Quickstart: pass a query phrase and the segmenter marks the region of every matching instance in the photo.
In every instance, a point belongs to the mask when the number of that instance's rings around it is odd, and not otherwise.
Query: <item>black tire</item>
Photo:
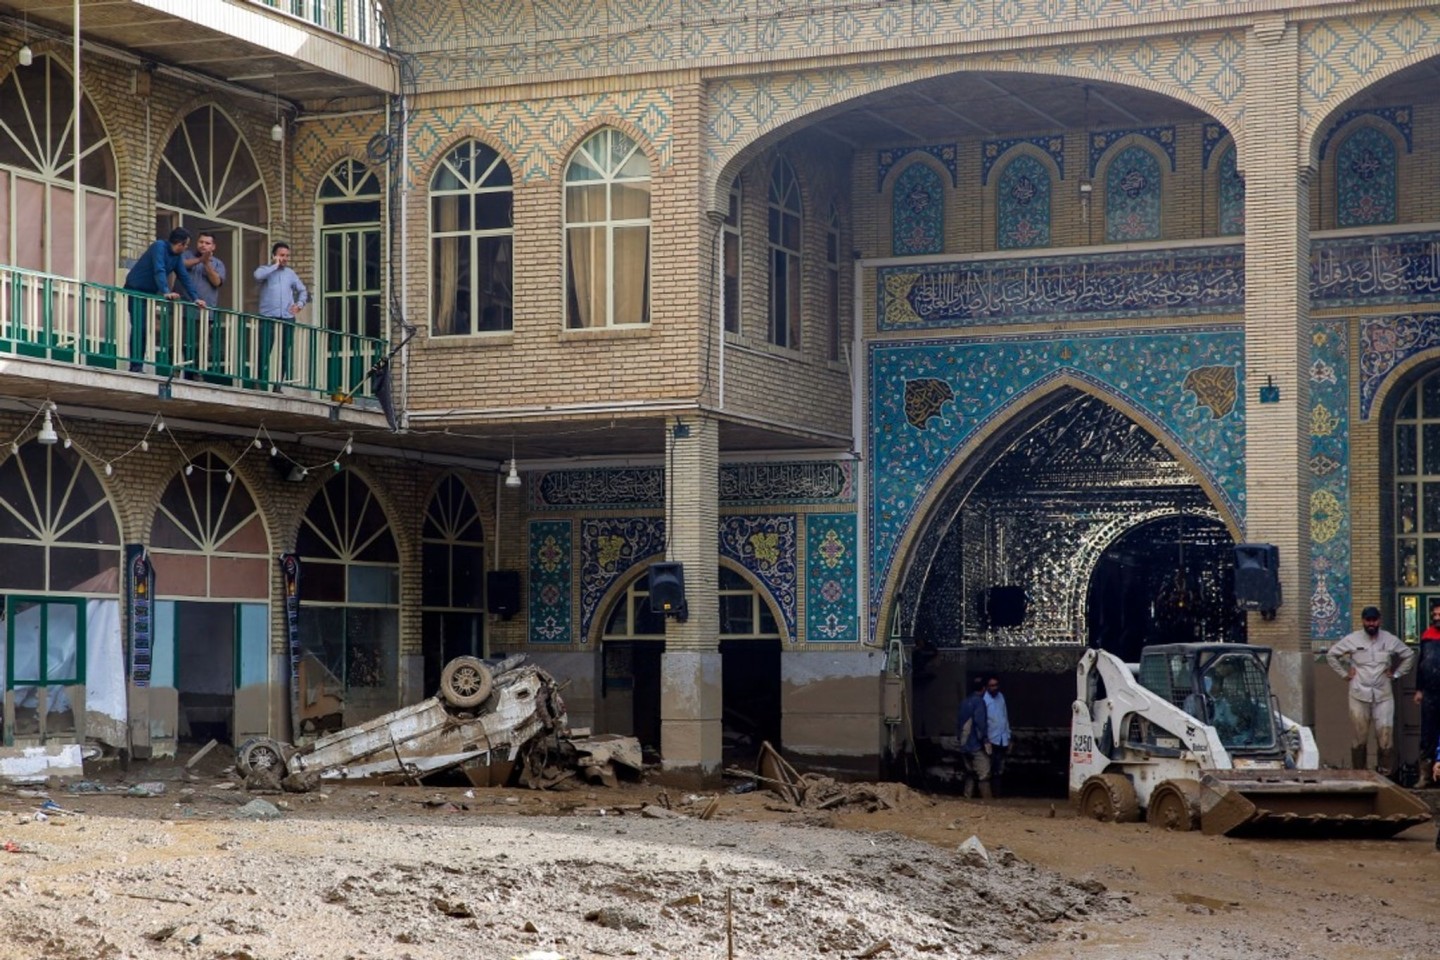
[[[488,667],[479,658],[464,656],[452,660],[443,668],[440,680],[440,693],[444,700],[454,708],[462,710],[473,709],[488,700],[493,688],[493,677]]]
[[[256,773],[273,771],[277,779],[283,779],[287,774],[287,749],[280,742],[268,737],[253,737],[242,743],[236,752],[236,766],[239,773],[247,778]]]
[[[1100,774],[1089,777],[1081,788],[1078,805],[1080,816],[1099,821],[1120,823],[1133,822],[1139,819],[1140,811],[1139,801],[1132,783],[1127,777],[1119,774]]]
[[[1181,832],[1196,830],[1199,825],[1199,808],[1200,786],[1198,781],[1187,779],[1165,780],[1156,786],[1152,792],[1146,813],[1147,823],[1156,828]]]

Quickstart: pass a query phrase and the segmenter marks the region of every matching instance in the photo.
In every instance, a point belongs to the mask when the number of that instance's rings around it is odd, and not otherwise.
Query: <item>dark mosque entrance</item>
[[[1114,406],[1076,389],[1060,390],[972,458],[972,468],[957,477],[936,508],[910,559],[898,606],[898,632],[914,641],[913,678],[915,737],[922,767],[945,778],[944,739],[953,736],[955,710],[968,676],[980,673],[1000,675],[1016,731],[1011,783],[1035,792],[1062,792],[1075,662],[1087,644],[1103,646],[1130,660],[1149,642],[1243,639],[1243,619],[1233,614],[1231,535],[1194,475],[1152,433]]]

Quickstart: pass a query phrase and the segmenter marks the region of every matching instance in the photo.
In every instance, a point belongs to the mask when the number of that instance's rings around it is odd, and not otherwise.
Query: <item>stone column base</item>
[[[679,783],[717,782],[721,776],[722,756],[721,746],[722,682],[721,657],[719,652],[678,651],[664,653],[661,658],[661,737],[662,773],[665,781]]]

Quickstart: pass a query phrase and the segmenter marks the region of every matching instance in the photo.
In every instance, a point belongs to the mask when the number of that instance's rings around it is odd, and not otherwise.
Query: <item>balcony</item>
[[[88,48],[103,55],[125,57],[192,80],[196,72],[271,97],[279,95],[294,103],[351,98],[372,99],[397,91],[396,68],[383,46],[385,25],[378,0],[84,0],[79,4],[82,39]],[[0,0],[0,5],[10,10],[4,22],[13,31],[23,21],[29,37],[71,42],[75,5],[44,0]]]
[[[7,266],[0,266],[0,360],[10,356],[93,370],[150,373],[166,379],[159,386],[160,397],[168,397],[172,380],[191,380],[241,395],[267,391],[318,400],[374,397],[367,371],[387,353],[388,341],[222,309],[203,309],[189,303]]]

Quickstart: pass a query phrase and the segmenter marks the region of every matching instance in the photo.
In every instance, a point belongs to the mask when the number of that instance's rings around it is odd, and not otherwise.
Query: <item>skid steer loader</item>
[[[1427,805],[1385,778],[1365,770],[1321,770],[1312,732],[1282,715],[1267,683],[1271,652],[1268,648],[1237,644],[1184,643],[1145,647],[1139,664],[1128,664],[1104,650],[1086,650],[1077,667],[1077,698],[1073,705],[1069,791],[1082,816],[1117,822],[1145,819],[1161,828],[1240,836],[1389,837],[1431,818]]]

